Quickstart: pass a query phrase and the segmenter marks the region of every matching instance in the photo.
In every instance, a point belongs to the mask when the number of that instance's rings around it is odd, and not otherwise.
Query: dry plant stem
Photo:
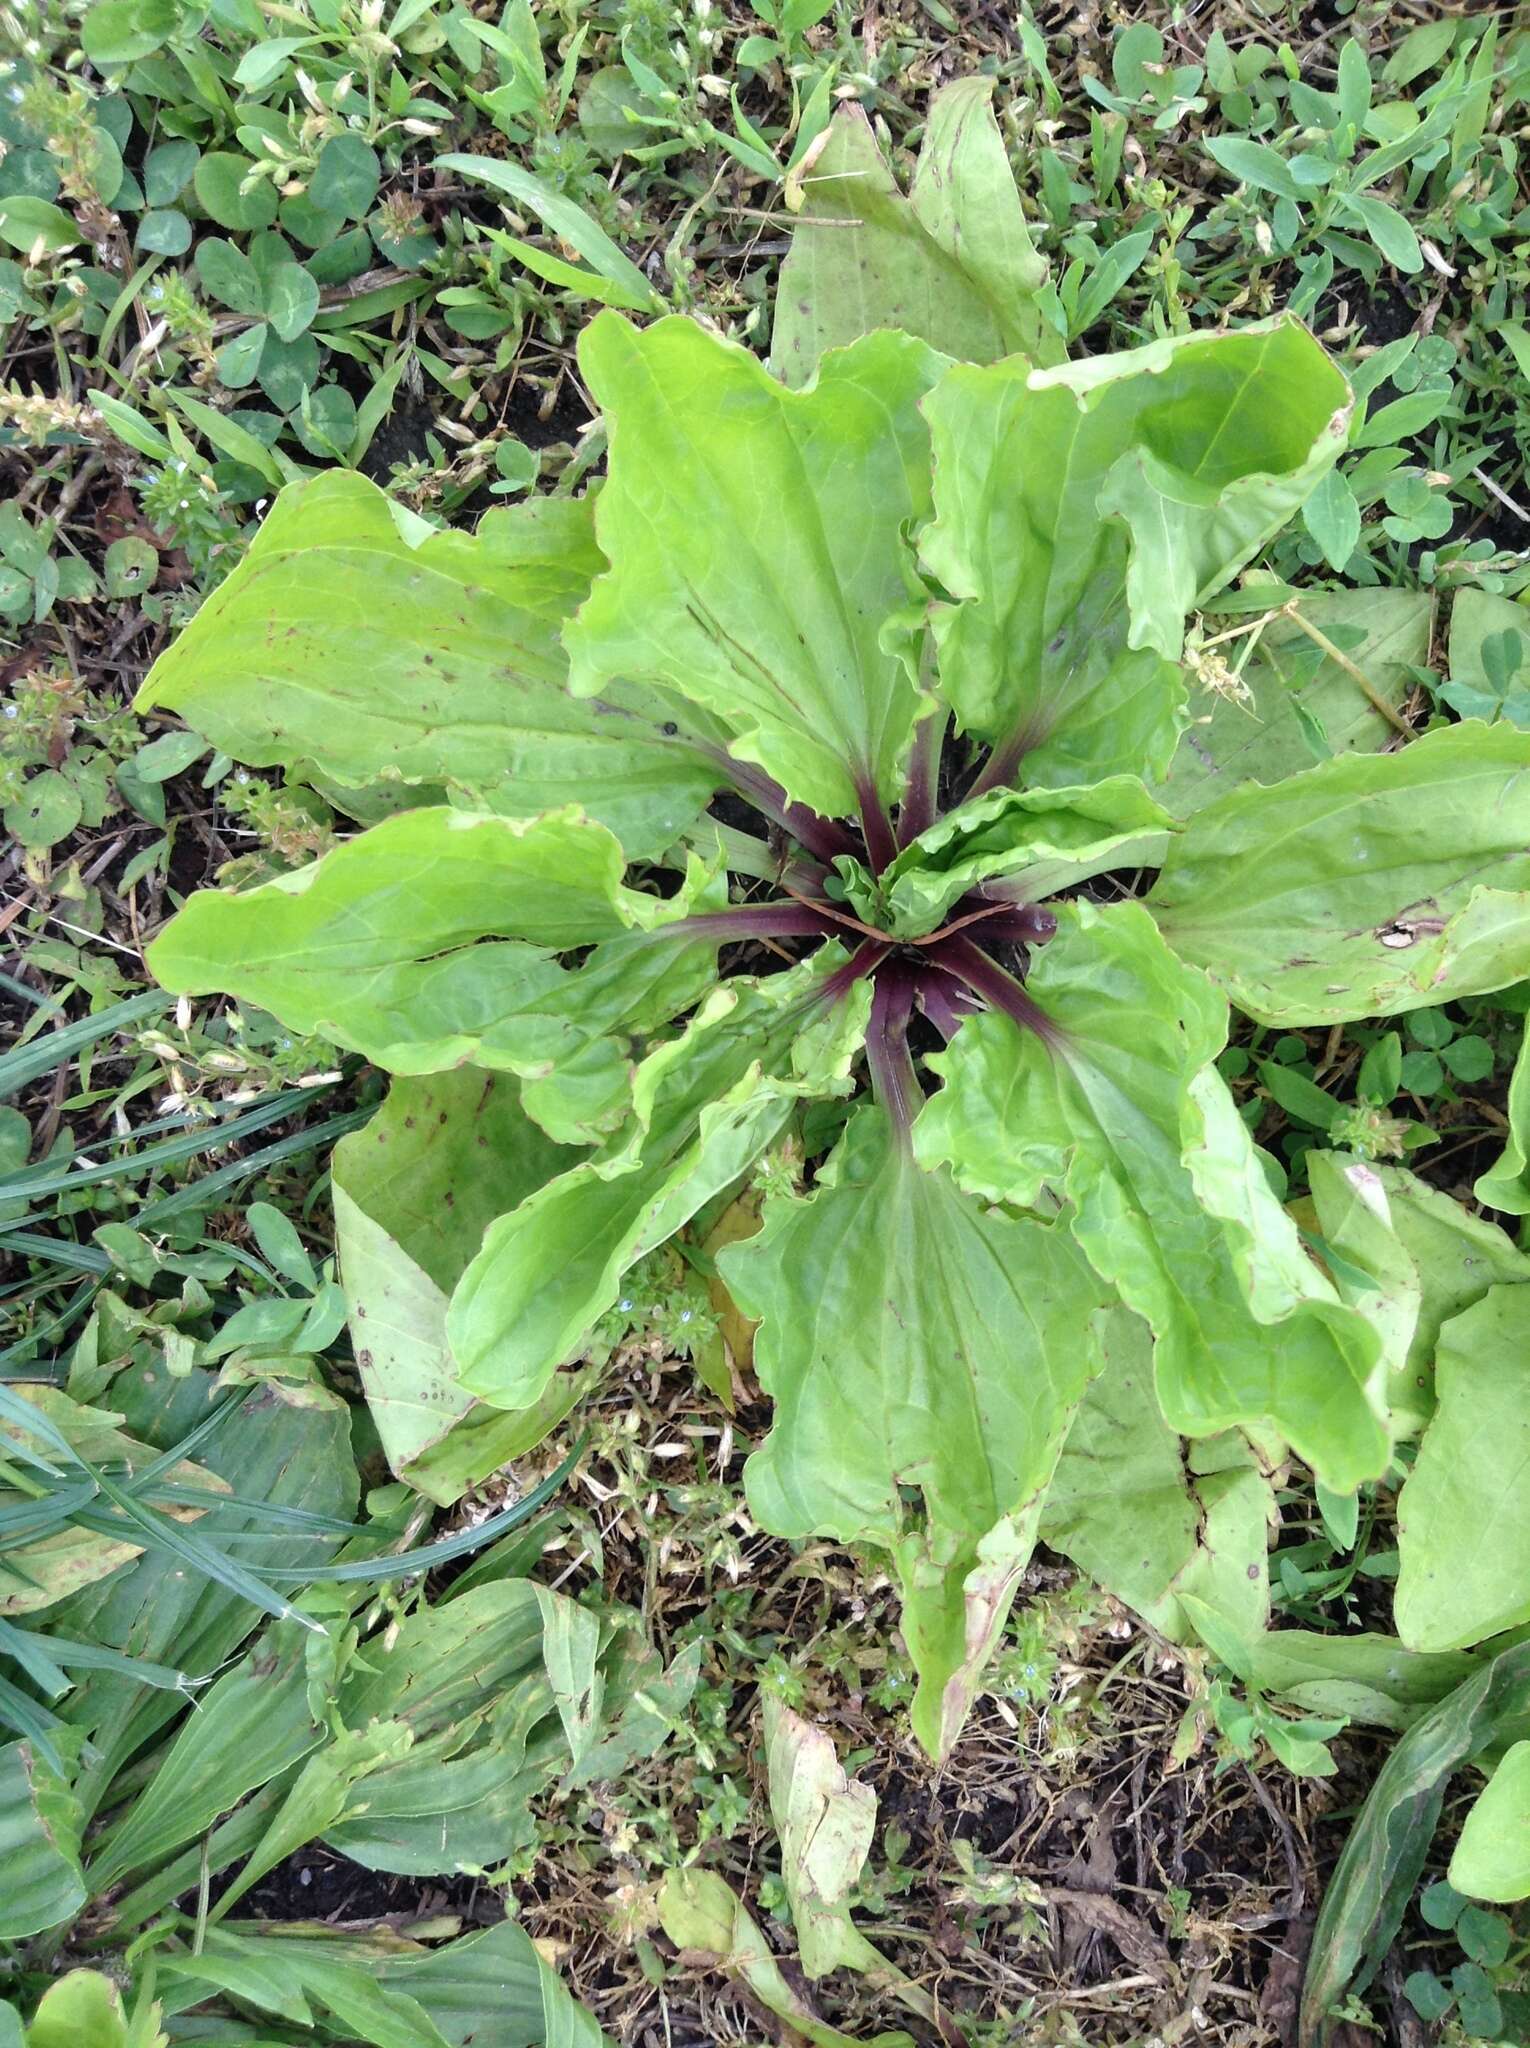
[[[1358,685],[1376,711],[1403,737],[1411,739],[1415,736],[1413,727],[1378,691],[1356,664],[1300,612],[1296,599],[1281,607],[1281,615],[1286,616]]]

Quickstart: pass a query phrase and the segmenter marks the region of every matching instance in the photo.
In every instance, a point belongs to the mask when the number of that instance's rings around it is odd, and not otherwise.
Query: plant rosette
[[[285,490],[245,559],[153,670],[140,703],[176,711],[234,759],[310,778],[369,826],[306,868],[246,892],[197,894],[152,945],[149,964],[169,990],[234,995],[391,1071],[394,1149],[342,1190],[396,1254],[358,1322],[354,1246],[340,1244],[363,1374],[381,1372],[391,1318],[429,1352],[428,1387],[369,1384],[396,1468],[438,1455],[450,1429],[502,1410],[531,1441],[578,1397],[577,1362],[632,1266],[762,1175],[762,1227],[717,1262],[746,1317],[774,1425],[746,1468],[750,1511],[774,1533],[877,1546],[894,1565],[918,1681],[915,1730],[937,1755],[955,1738],[1034,1543],[1080,1405],[1122,1382],[1152,1332],[1153,1429],[1295,1451],[1336,1494],[1386,1471],[1395,1434],[1385,1395],[1397,1335],[1309,1254],[1216,1067],[1233,1007],[1284,1030],[1396,1013],[1506,986],[1530,972],[1530,734],[1471,722],[1261,783],[1256,748],[1222,794],[1177,808],[1172,767],[1192,714],[1182,655],[1187,622],[1298,512],[1342,449],[1351,398],[1338,368],[1292,318],[1055,367],[955,363],[912,335],[881,330],[825,354],[807,386],[787,390],[748,352],[674,316],[641,330],[607,311],[583,335],[580,366],[610,433],[609,475],[595,491],[494,509],[473,535],[433,529],[352,473]]]

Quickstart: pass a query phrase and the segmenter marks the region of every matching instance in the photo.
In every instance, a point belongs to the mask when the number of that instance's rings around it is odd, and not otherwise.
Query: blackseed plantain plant
[[[1076,362],[1052,362],[1034,306],[1043,281],[979,81],[940,101],[911,197],[898,194],[856,114],[839,118],[813,164],[815,213],[783,275],[774,368],[688,319],[596,318],[578,350],[609,458],[601,481],[487,513],[475,534],[438,530],[343,471],[284,490],[246,558],[155,668],[141,704],[174,710],[237,760],[306,780],[364,827],[300,872],[187,902],[148,956],[167,989],[237,996],[394,1074],[388,1106],[335,1160],[342,1263],[360,1366],[394,1469],[442,1499],[550,1430],[589,1386],[589,1339],[644,1256],[737,1208],[717,1269],[746,1318],[774,1421],[745,1474],[751,1513],[771,1532],[872,1546],[897,1575],[923,1744],[949,1749],[1040,1533],[1172,1635],[1201,1638],[1251,1686],[1338,1679],[1402,1717],[1462,1678],[1459,1649],[1525,1619],[1530,1510],[1511,1485],[1530,1414],[1511,1377],[1530,1327],[1530,1264],[1501,1233],[1401,1170],[1354,1154],[1313,1155],[1310,1209],[1289,1210],[1218,1067],[1233,1009],[1267,1027],[1327,1027],[1485,993],[1530,977],[1530,733],[1472,721],[1413,734],[1360,642],[1402,634],[1426,658],[1431,601],[1405,592],[1299,595],[1247,566],[1328,476],[1354,422],[1346,377],[1291,317]],[[1424,1431],[1403,1499],[1398,1615],[1406,1645],[1362,1636],[1336,1655],[1267,1625],[1270,1474],[1294,1453],[1340,1506]],[[1266,631],[1317,647],[1331,719],[1272,662],[1251,709],[1239,664]],[[1504,1536],[1484,1550],[1458,1525],[1463,1488]],[[1483,1438],[1481,1376],[1497,1385],[1503,1430]],[[831,229],[836,181],[853,180],[854,223]]]

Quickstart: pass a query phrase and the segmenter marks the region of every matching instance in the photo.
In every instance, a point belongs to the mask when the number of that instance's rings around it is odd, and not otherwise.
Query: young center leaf
[[[632,1118],[601,1150],[546,1185],[492,1225],[453,1295],[447,1330],[464,1387],[495,1405],[523,1409],[540,1399],[554,1370],[580,1352],[595,1324],[616,1302],[623,1273],[685,1225],[702,1205],[743,1176],[782,1130],[798,1098],[843,1093],[864,1017],[864,989],[836,1014],[828,1000],[828,976],[815,960],[787,975],[729,982],[702,1006],[682,1036],[658,1045],[635,1072]],[[831,967],[844,957],[831,947]]]
[[[584,332],[580,363],[612,436],[610,476],[596,507],[596,536],[612,563],[564,635],[576,693],[597,694],[617,676],[664,685],[730,725],[737,759],[757,764],[796,801],[832,818],[894,796],[921,699],[903,655],[881,647],[882,624],[905,599],[909,556],[902,530],[926,516],[929,500],[929,437],[918,407],[946,360],[909,336],[879,331],[826,359],[811,390],[788,393],[745,349],[713,340],[687,318],[667,318],[641,333],[616,314],[604,314]]]
[[[577,801],[636,857],[660,851],[696,816],[721,780],[715,759],[720,737],[700,716],[654,692],[617,682],[596,700],[571,697],[559,630],[604,564],[594,542],[591,502],[544,498],[487,513],[475,534],[434,530],[355,472],[334,471],[281,493],[248,554],[149,673],[136,706],[174,710],[235,759],[253,766],[312,767],[343,792],[382,781],[463,791],[470,805],[524,818]]]
[[[1185,688],[1177,667],[1186,616],[1196,602],[1223,586],[1300,504],[1341,448],[1350,397],[1343,377],[1298,322],[1282,319],[1236,333],[1160,341],[1129,353],[1037,372],[1022,360],[951,370],[926,402],[935,455],[935,519],[920,541],[924,568],[954,601],[935,607],[941,691],[963,727],[995,746],[982,784],[1009,782],[1022,761],[1026,781],[1083,784],[1115,773],[1160,776],[1167,771],[1184,720]]]

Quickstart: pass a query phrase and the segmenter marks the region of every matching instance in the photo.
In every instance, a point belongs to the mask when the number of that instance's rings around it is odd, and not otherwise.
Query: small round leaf
[[[168,206],[177,198],[193,175],[197,165],[199,152],[195,143],[184,139],[172,139],[158,145],[148,153],[143,165],[143,186],[147,205],[157,208]]]
[[[83,808],[80,794],[60,772],[49,769],[32,776],[16,799],[5,808],[4,826],[23,846],[35,850],[46,850],[67,837],[80,824]]]
[[[256,180],[247,191],[241,189],[254,167],[248,158],[228,152],[216,152],[203,157],[197,166],[193,183],[197,199],[210,218],[225,229],[251,230],[267,226],[275,218],[278,202],[276,193],[269,179]]]
[[[284,342],[274,335],[269,336],[260,364],[259,381],[262,389],[273,404],[285,411],[293,411],[300,405],[303,395],[317,380],[320,369],[319,349],[312,335],[304,333],[292,342]]]
[[[104,580],[107,597],[120,599],[139,595],[152,587],[158,576],[160,556],[152,544],[139,535],[127,535],[114,542],[107,548],[104,560]]]
[[[380,166],[376,151],[358,134],[347,132],[331,138],[322,149],[306,195],[313,206],[323,212],[340,214],[344,219],[359,219],[370,209],[380,183]]]
[[[243,389],[253,382],[262,365],[266,350],[272,339],[269,328],[261,321],[236,335],[217,351],[215,359],[220,382],[228,389]]]
[[[192,233],[190,223],[185,215],[176,209],[152,209],[141,216],[134,244],[140,252],[175,257],[183,254],[191,247]]]
[[[292,342],[307,329],[319,307],[319,290],[313,279],[301,265],[289,261],[278,264],[265,281],[265,311],[278,336],[285,342]]]

